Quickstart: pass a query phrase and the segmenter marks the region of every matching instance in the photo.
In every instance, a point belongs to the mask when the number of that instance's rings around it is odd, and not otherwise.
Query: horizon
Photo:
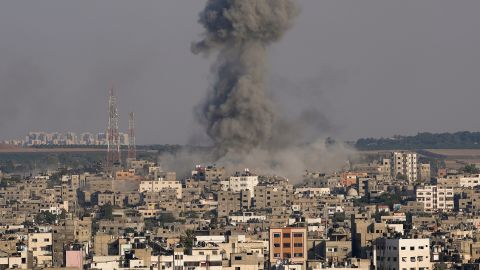
[[[117,84],[121,131],[126,129],[129,111],[136,112],[137,139],[140,144],[162,143],[183,144],[209,141],[195,117],[194,110],[202,100],[212,82],[210,67],[214,57],[199,57],[190,52],[190,44],[201,37],[203,31],[197,20],[205,1],[197,1],[192,3],[150,2],[104,1],[94,4],[83,2],[62,2],[48,0],[27,4],[16,1],[0,3],[0,34],[2,38],[0,60],[0,138],[7,139],[23,136],[30,130],[105,130],[107,125],[107,87],[112,80]],[[369,137],[388,137],[394,134],[414,134],[420,130],[430,132],[452,132],[480,125],[476,102],[480,97],[479,84],[480,60],[476,52],[480,39],[475,33],[480,25],[480,20],[474,11],[480,9],[480,3],[476,2],[460,5],[447,1],[406,1],[390,3],[374,1],[324,1],[300,0],[300,11],[293,26],[278,43],[271,46],[269,56],[268,92],[287,117],[294,118],[300,113],[299,108],[316,108],[319,136],[330,136],[346,140]],[[446,20],[438,14],[462,14],[455,20]]]

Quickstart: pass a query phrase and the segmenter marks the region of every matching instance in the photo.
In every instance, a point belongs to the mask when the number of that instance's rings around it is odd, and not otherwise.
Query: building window
[[[290,233],[284,233],[283,236],[285,238],[290,238]]]
[[[280,233],[274,233],[273,236],[275,238],[279,238],[280,237]]]
[[[279,258],[280,257],[280,253],[274,253],[274,257],[277,258]]]
[[[274,243],[274,247],[279,248],[280,247],[280,243]]]
[[[291,254],[289,253],[284,253],[283,257],[286,258],[291,258]]]
[[[407,248],[405,247],[401,247],[401,250],[405,250]]]
[[[284,243],[283,246],[285,248],[289,248],[291,246],[290,243]]]
[[[415,247],[413,246],[411,246],[410,249],[410,250],[414,251],[412,250],[415,250]]]
[[[303,243],[294,243],[294,247],[303,247]]]
[[[295,233],[292,235],[296,238],[300,238],[303,237],[303,233]]]
[[[303,253],[294,253],[294,257],[296,258],[300,258],[303,257]]]

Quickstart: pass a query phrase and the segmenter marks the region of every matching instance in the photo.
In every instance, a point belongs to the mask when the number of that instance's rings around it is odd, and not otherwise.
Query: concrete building
[[[258,177],[259,176],[251,174],[247,168],[243,173],[238,172],[233,176],[229,177],[228,180],[221,181],[221,189],[225,191],[230,190],[234,192],[246,191],[250,191],[250,195],[252,199],[254,196],[254,189],[258,184],[259,182]]]
[[[293,195],[293,186],[289,185],[281,186],[271,186],[259,185],[254,187],[255,193],[254,200],[254,204],[255,208],[260,209],[273,208],[271,207],[277,206],[288,205],[291,203]]]
[[[218,194],[218,209],[217,209],[219,217],[223,217],[228,216],[232,213],[241,211],[245,211],[251,208],[251,198],[250,191],[246,190],[246,191],[235,192],[231,191],[219,191]]]
[[[269,248],[270,253],[269,257],[270,265],[273,265],[277,263],[277,261],[283,261],[287,260],[289,264],[298,265],[305,265],[307,258],[307,229],[299,227],[289,227],[285,228],[271,228],[269,234],[269,238],[270,242],[269,244],[270,250]]]
[[[424,182],[429,182],[431,179],[431,167],[429,163],[421,163],[423,164],[419,164],[418,171],[418,180]]]
[[[425,186],[417,188],[416,193],[416,201],[424,203],[424,210],[427,212],[445,211],[449,211],[453,210],[454,206],[454,192],[453,188],[443,188],[436,186],[428,185],[430,186]]]
[[[157,179],[159,180],[155,180],[141,181],[139,188],[139,192],[159,192],[165,189],[172,189],[176,190],[178,200],[182,198],[182,184],[178,181],[174,180],[174,181],[165,180],[162,178]]]
[[[459,176],[459,183],[460,187],[475,187],[480,185],[480,176],[479,174],[475,174],[473,175],[463,175]]]
[[[426,238],[420,239],[393,239],[379,238],[376,242],[375,251],[376,255],[374,259],[377,270],[428,270],[432,269],[430,254],[430,239]]]
[[[32,251],[34,261],[34,265],[40,267],[47,267],[52,266],[52,254],[53,256],[52,248],[53,240],[52,233],[28,233],[28,251]]]
[[[394,176],[401,175],[405,176],[409,182],[413,182],[417,181],[418,177],[418,157],[417,153],[411,152],[407,152],[401,151],[403,152],[394,152],[393,156],[394,170]]]

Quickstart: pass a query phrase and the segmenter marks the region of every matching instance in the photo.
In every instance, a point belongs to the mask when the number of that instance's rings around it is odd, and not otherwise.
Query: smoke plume
[[[225,166],[228,171],[237,170],[245,166],[257,172],[286,176],[291,179],[302,175],[306,169],[326,171],[343,167],[351,150],[343,145],[329,142],[319,133],[312,137],[310,130],[326,126],[327,119],[315,108],[308,108],[296,117],[286,117],[281,113],[281,106],[275,103],[267,92],[267,47],[279,40],[292,25],[298,11],[296,0],[210,0],[201,14],[199,22],[207,29],[202,40],[192,45],[192,53],[216,54],[217,60],[213,66],[214,80],[205,100],[197,109],[200,123],[204,125],[207,134],[214,143],[214,150],[212,154],[185,152],[177,153],[173,156],[160,156],[160,163],[169,167],[191,162],[192,158],[198,162],[214,162],[221,166]]]
[[[210,0],[201,14],[199,22],[203,25],[206,30],[204,39],[192,45],[192,52],[197,53],[218,53],[217,61],[213,69],[216,74],[216,78],[206,99],[199,109],[200,121],[205,125],[208,136],[214,141],[217,158],[230,154],[247,154],[252,150],[265,144],[271,139],[273,124],[275,117],[271,102],[266,95],[267,55],[266,48],[272,43],[278,41],[290,27],[298,11],[295,1],[291,0]]]

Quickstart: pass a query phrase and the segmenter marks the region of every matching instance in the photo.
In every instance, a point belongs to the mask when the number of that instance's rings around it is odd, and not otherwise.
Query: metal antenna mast
[[[115,90],[113,84],[109,90],[109,115],[107,133],[107,164],[106,168],[108,173],[113,173],[113,169],[115,164],[120,164],[120,140],[118,127],[119,117],[117,109],[117,99],[115,95]]]
[[[130,112],[129,117],[129,126],[128,133],[129,137],[128,150],[128,159],[132,159],[135,160],[136,158],[136,145],[134,127],[135,127],[134,120],[134,113],[132,112]]]

